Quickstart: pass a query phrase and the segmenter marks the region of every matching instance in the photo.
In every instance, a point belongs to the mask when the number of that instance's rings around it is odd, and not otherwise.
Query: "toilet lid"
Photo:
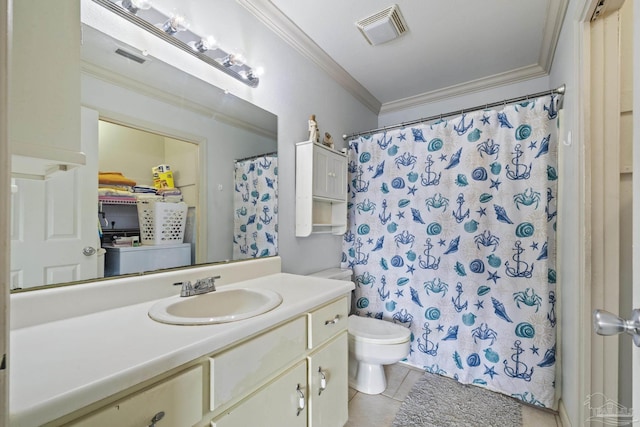
[[[396,344],[408,341],[411,333],[409,329],[403,326],[386,321],[373,318],[363,317],[355,315],[348,316],[348,330],[351,336],[357,341],[368,342],[378,344]]]

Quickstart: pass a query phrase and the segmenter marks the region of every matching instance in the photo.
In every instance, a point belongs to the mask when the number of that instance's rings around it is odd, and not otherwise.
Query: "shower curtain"
[[[349,145],[349,227],[344,237],[342,267],[353,269],[356,285],[354,308],[359,315],[385,319],[408,326],[412,331],[410,353],[406,362],[432,372],[451,377],[463,383],[485,387],[542,407],[556,407],[555,381],[556,328],[555,267],[555,236],[556,218],[558,97],[552,95],[504,107],[501,111],[489,110],[470,112],[449,120],[386,132],[353,140]]]
[[[233,260],[271,256],[277,254],[277,229],[278,225],[277,212],[277,155],[267,155],[257,158],[235,162],[234,221],[233,250]]]

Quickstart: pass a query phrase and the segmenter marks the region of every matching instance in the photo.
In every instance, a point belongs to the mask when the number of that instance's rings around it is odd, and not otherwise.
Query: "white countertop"
[[[223,287],[269,288],[281,294],[283,301],[281,305],[269,312],[250,319],[224,324],[197,326],[178,326],[159,323],[149,318],[147,312],[156,300],[19,329],[11,331],[10,406],[11,426],[36,426],[58,418],[200,357],[213,353],[226,346],[348,293],[354,287],[351,282],[322,279],[314,277],[280,273],[268,276],[230,284]]]

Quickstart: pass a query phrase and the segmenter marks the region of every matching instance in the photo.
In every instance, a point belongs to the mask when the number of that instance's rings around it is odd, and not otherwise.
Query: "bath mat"
[[[450,378],[435,374],[426,373],[414,386],[402,404],[393,423],[393,427],[432,427],[493,426],[497,427],[522,426],[522,412],[521,405],[515,399],[475,386],[462,384]]]

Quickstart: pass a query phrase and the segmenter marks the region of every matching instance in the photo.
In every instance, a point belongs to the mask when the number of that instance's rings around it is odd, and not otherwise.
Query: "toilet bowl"
[[[410,330],[402,326],[378,319],[351,315],[348,319],[349,345],[349,385],[356,390],[368,394],[378,394],[386,390],[386,380],[383,365],[395,363],[407,357],[410,349]]]
[[[348,319],[349,363],[349,385],[356,390],[368,394],[378,394],[384,391],[386,387],[386,380],[383,365],[395,363],[407,357],[410,347],[410,339],[411,333],[408,328],[383,320],[373,318],[350,315]],[[311,274],[311,276],[341,280],[351,280],[352,270],[334,268]]]

